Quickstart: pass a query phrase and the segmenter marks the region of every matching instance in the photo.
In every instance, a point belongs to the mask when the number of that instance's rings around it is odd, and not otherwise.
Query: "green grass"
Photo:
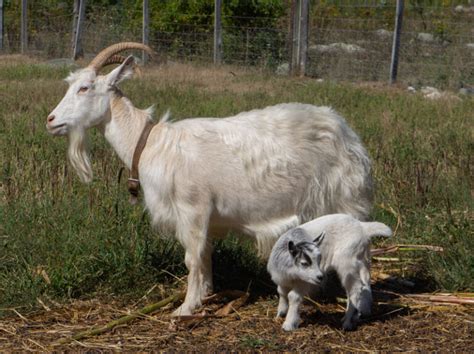
[[[66,161],[67,140],[48,136],[44,126],[46,117],[65,93],[66,84],[62,81],[68,70],[35,64],[0,62],[1,205],[0,216],[0,309],[13,306],[34,307],[38,297],[46,296],[60,300],[109,294],[139,296],[156,283],[167,283],[174,279],[168,274],[185,275],[181,247],[169,239],[162,239],[152,229],[142,207],[129,205],[124,176],[120,177],[123,166],[99,133],[91,132],[94,181],[89,185],[82,185]],[[158,116],[170,108],[175,119],[193,116],[224,116],[276,103],[294,101],[334,106],[359,134],[373,159],[377,188],[374,218],[396,227],[398,214],[402,223],[393,242],[442,245],[447,251],[443,254],[427,254],[420,263],[421,275],[432,282],[436,288],[451,290],[474,290],[474,239],[472,229],[472,174],[474,100],[470,99],[433,102],[395,90],[358,87],[350,84],[317,83],[311,80],[277,78],[261,72],[247,72],[224,68],[214,74],[207,68],[186,68],[188,78],[179,77],[179,72],[144,69],[147,74],[123,85],[123,91],[139,108],[155,104]],[[263,288],[267,280],[263,265],[255,258],[253,248],[247,244],[240,245],[233,239],[218,243],[214,257],[217,287]],[[238,72],[236,76],[228,74],[230,70]],[[246,339],[245,345],[255,345]]]
[[[243,349],[252,350],[262,350],[264,349],[276,351],[282,350],[282,349],[279,345],[274,343],[270,340],[263,339],[249,335],[247,335],[240,338],[239,343],[239,347]]]

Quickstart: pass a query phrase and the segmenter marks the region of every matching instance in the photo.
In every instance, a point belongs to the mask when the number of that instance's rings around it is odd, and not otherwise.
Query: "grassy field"
[[[64,301],[71,298],[92,298],[106,294],[138,298],[155,284],[168,284],[185,274],[181,248],[169,239],[162,239],[151,229],[148,217],[141,206],[129,206],[126,185],[127,172],[99,132],[91,132],[94,181],[89,185],[82,185],[66,161],[67,139],[49,137],[45,128],[46,117],[62,97],[67,86],[63,79],[70,69],[49,67],[22,57],[0,57],[1,208],[0,259],[0,317],[11,307],[26,309],[39,306],[41,299]],[[432,289],[443,289],[451,291],[474,290],[474,247],[472,197],[474,99],[454,98],[432,101],[406,93],[401,89],[369,84],[348,84],[318,83],[312,80],[275,77],[265,73],[228,67],[217,69],[176,64],[160,68],[143,68],[143,75],[122,85],[124,93],[140,108],[155,104],[157,117],[170,108],[174,119],[202,116],[224,116],[277,103],[294,101],[331,106],[341,113],[361,137],[373,160],[377,191],[373,217],[396,228],[396,238],[389,242],[438,245],[444,247],[444,253],[407,253],[401,271],[405,277],[421,279]],[[265,276],[265,270],[254,256],[252,246],[231,240],[219,243],[214,256],[217,288],[248,288],[258,290],[258,279]]]

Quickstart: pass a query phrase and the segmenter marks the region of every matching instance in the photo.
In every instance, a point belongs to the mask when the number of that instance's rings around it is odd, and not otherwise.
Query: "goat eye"
[[[80,87],[78,91],[78,93],[84,93],[88,91],[89,89],[89,87],[85,86],[81,87]]]

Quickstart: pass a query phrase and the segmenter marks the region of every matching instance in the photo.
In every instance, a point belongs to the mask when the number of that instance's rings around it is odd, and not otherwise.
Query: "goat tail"
[[[361,223],[363,230],[365,236],[369,239],[375,236],[391,237],[392,235],[392,230],[386,225],[382,223],[378,222],[361,222]]]

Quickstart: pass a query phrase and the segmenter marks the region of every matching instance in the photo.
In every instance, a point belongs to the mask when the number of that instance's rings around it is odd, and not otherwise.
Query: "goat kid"
[[[300,322],[299,307],[304,297],[310,293],[313,287],[322,285],[323,275],[327,275],[331,270],[336,272],[347,295],[347,307],[343,322],[343,330],[354,330],[360,317],[367,316],[371,313],[372,297],[370,283],[370,239],[375,236],[391,236],[393,231],[387,226],[378,222],[361,222],[349,215],[343,214],[333,214],[318,218],[286,232],[276,243],[271,253],[267,266],[272,279],[278,285],[279,301],[277,317],[286,317],[282,327],[286,332],[298,328]]]
[[[370,160],[357,135],[349,128],[344,119],[329,108],[294,103],[283,104],[243,113],[227,118],[198,118],[169,122],[166,115],[151,131],[138,163],[138,172],[146,206],[155,226],[167,226],[175,231],[176,237],[185,249],[185,263],[189,271],[187,292],[184,302],[174,314],[189,315],[212,291],[211,236],[224,235],[232,228],[255,237],[261,255],[267,256],[279,235],[306,220],[333,212],[344,212],[361,219],[368,217],[372,203],[372,185]],[[97,126],[125,164],[130,168],[133,154],[144,128],[152,118],[152,109],[139,110],[119,91],[118,84],[132,75],[134,60],[132,56],[125,58],[116,54],[127,49],[139,49],[151,52],[150,48],[138,43],[118,43],[105,49],[85,68],[70,74],[67,80],[69,87],[64,97],[47,118],[47,130],[54,135],[67,135],[69,139],[69,159],[83,182],[92,180],[92,167],[87,153],[86,130]],[[99,75],[99,70],[111,63],[121,63],[107,75]]]

